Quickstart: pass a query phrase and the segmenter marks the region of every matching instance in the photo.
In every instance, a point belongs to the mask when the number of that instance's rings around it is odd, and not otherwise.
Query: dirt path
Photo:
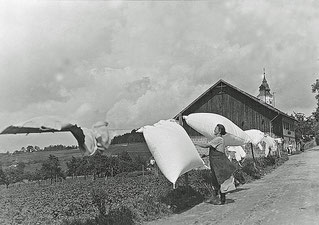
[[[213,224],[224,225],[273,224],[294,224],[298,225],[305,224],[314,224],[319,225],[319,148],[315,148],[298,155],[290,156],[290,159],[274,171],[261,179],[252,183],[241,186],[238,191],[227,195],[227,200],[226,205],[220,206],[203,203],[183,213],[174,215],[170,217],[148,223],[148,225],[170,225],[199,224],[211,225]]]

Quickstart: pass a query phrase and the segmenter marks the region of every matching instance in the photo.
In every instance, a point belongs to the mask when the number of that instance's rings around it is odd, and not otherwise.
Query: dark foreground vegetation
[[[177,181],[177,187],[174,191],[171,185],[161,173],[157,173],[153,167],[150,171],[127,171],[107,176],[89,176],[87,177],[62,179],[58,182],[47,182],[45,183],[37,182],[19,185],[13,185],[8,188],[2,185],[0,191],[1,198],[0,203],[0,224],[14,223],[23,224],[64,224],[68,225],[99,224],[139,224],[143,222],[152,220],[175,213],[179,213],[192,207],[209,197],[211,193],[210,184],[210,175],[208,170],[196,170],[188,173],[189,186],[185,185],[185,180],[183,176]],[[235,175],[238,181],[237,185],[257,179],[261,177],[283,163],[283,162],[289,158],[285,155],[280,158],[274,156],[258,158],[254,164],[252,159],[246,159],[243,164],[242,168],[238,166],[238,170]]]

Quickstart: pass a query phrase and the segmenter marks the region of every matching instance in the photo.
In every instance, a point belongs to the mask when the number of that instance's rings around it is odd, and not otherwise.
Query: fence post
[[[255,169],[257,170],[255,158],[253,149],[253,145],[254,144],[250,143],[252,155],[254,166]]]
[[[278,153],[279,158],[281,158],[281,150],[282,146],[280,145],[283,145],[278,143],[277,147]]]
[[[184,176],[186,189],[187,190],[187,194],[189,194],[189,176],[187,171]],[[183,128],[183,124],[182,115],[181,112],[178,117],[179,125],[181,125]]]

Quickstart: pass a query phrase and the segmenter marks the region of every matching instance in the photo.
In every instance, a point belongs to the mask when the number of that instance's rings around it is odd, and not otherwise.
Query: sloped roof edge
[[[265,107],[282,115],[291,119],[296,120],[296,119],[283,112],[276,108],[260,100],[256,97],[234,86],[227,82],[222,79],[221,79],[218,81],[213,85],[197,98],[193,101],[186,107],[173,118],[176,119],[177,119],[179,115],[183,113],[200,99],[204,96],[211,90],[215,88],[218,84],[223,83],[232,88],[238,91],[244,95],[248,97],[257,102]]]

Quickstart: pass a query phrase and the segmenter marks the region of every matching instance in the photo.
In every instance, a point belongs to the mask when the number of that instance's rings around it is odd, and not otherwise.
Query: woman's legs
[[[214,170],[212,169],[211,169],[212,185],[214,189],[214,192],[218,194],[215,195],[218,195],[220,190],[220,184],[219,184]]]
[[[226,200],[225,192],[229,191],[228,185],[225,189],[225,185],[220,185],[226,181],[229,181],[233,173],[236,169],[235,165],[228,160],[225,154],[218,152],[214,151],[210,151],[210,161],[211,171],[212,185],[214,189],[213,195],[218,196],[216,195],[220,194],[220,200],[218,199],[219,204],[225,204]],[[217,199],[216,196],[215,199]]]
[[[226,194],[224,193],[220,193],[220,198],[222,206],[224,203],[225,205],[226,199]]]
[[[215,169],[211,169],[212,185],[214,189],[213,192],[213,198],[210,202],[214,203],[215,204],[220,204],[222,205],[226,203],[226,193],[221,192],[221,186],[218,182],[216,174],[214,170]],[[220,195],[220,203],[218,200],[218,195]],[[233,181],[234,178],[232,177],[228,179],[231,179]],[[226,183],[225,181],[223,184],[223,186],[225,182]]]
[[[212,196],[208,201],[209,202],[215,204],[220,204],[218,196],[220,193],[220,186],[217,179],[214,169],[211,166],[211,174],[213,191]]]

